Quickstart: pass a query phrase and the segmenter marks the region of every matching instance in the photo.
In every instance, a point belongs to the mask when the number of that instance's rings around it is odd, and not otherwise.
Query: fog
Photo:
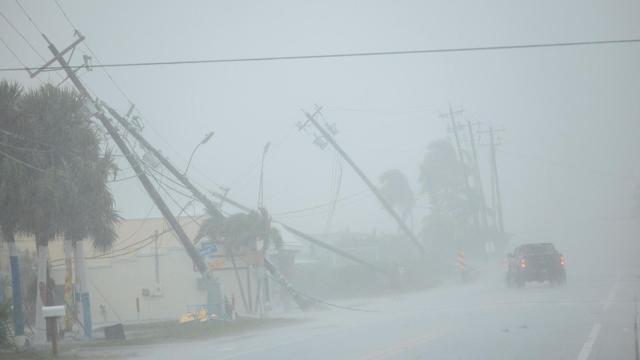
[[[285,316],[306,321],[299,334],[320,338],[316,344],[329,347],[351,337],[357,349],[341,352],[335,349],[317,358],[357,358],[372,347],[357,326],[370,327],[378,344],[393,340],[392,347],[420,348],[414,352],[374,352],[371,358],[414,358],[429,354],[438,358],[537,358],[533,343],[562,349],[543,358],[619,358],[633,353],[629,338],[617,335],[631,330],[629,306],[613,305],[608,320],[596,320],[610,336],[595,341],[583,357],[583,344],[589,337],[592,323],[582,323],[587,313],[602,312],[602,303],[629,303],[639,284],[630,280],[615,291],[610,287],[621,279],[634,279],[639,269],[637,263],[640,230],[634,195],[640,183],[640,100],[640,46],[636,43],[624,43],[401,55],[107,68],[121,90],[99,68],[78,72],[95,96],[126,114],[131,99],[144,126],[142,135],[181,170],[194,155],[187,175],[204,192],[229,190],[228,197],[256,209],[264,144],[272,143],[264,158],[264,206],[275,219],[320,238],[329,233],[399,234],[398,246],[409,252],[416,251],[365,183],[343,159],[339,197],[328,228],[329,207],[307,210],[335,200],[337,155],[330,145],[323,149],[313,144],[315,130],[300,131],[296,123],[307,121],[304,114],[322,106],[322,120],[337,126],[336,141],[377,186],[379,175],[392,168],[402,171],[415,195],[414,230],[422,240],[422,222],[434,208],[419,176],[429,143],[442,139],[454,143],[447,111],[463,109],[455,118],[462,125],[472,121],[477,132],[479,170],[489,207],[492,172],[488,128],[499,129],[496,155],[507,244],[489,257],[468,255],[468,267],[476,274],[462,283],[453,265],[418,288],[397,290],[385,283],[385,290],[351,294],[333,293],[301,275],[293,282],[303,290],[347,306],[382,312],[353,314],[336,309]],[[226,59],[579,42],[637,38],[640,33],[638,1],[493,1],[473,2],[451,1],[300,2],[192,1],[59,1],[102,64],[208,59]],[[510,292],[504,283],[503,258],[520,244],[551,243],[567,258],[568,284],[566,288],[538,284]],[[72,29],[53,2],[23,0],[0,4],[0,9],[48,60],[46,44],[20,9],[20,3],[59,50],[74,41]],[[526,309],[519,313],[511,307],[488,321],[483,314],[499,302],[549,302],[565,304],[567,321],[574,321],[575,337],[562,344],[535,329],[530,340],[502,338],[501,328],[522,325],[553,313],[545,322],[557,336],[573,327],[556,323],[562,308]],[[139,182],[134,179],[109,184],[118,212],[126,221],[163,217]],[[0,36],[27,65],[37,67],[44,63],[8,24],[0,21]],[[265,348],[265,358],[316,358],[301,356],[316,343],[306,338],[287,347]],[[499,333],[482,342],[465,330],[456,334],[455,325],[466,321],[451,308],[465,308],[476,332],[495,327]],[[61,81],[53,72],[32,79],[18,71],[2,73],[3,79],[16,80],[28,88]],[[416,325],[399,326],[415,315],[425,322],[452,323],[428,335],[411,332]],[[256,352],[221,354],[227,358],[259,358],[263,346],[250,340],[245,345]],[[191,198],[175,193],[175,202],[165,198],[173,214],[178,214]],[[293,333],[279,327],[264,336],[277,345]],[[0,53],[0,67],[21,67],[6,47]],[[124,158],[118,157],[118,179],[136,174]],[[282,230],[284,241],[312,252],[307,242]],[[190,350],[199,358],[221,344],[204,342]],[[163,347],[132,352],[147,358],[168,356]],[[195,202],[184,210],[190,216],[204,216],[204,207]],[[452,351],[455,340],[486,352]],[[471,152],[467,128],[461,128],[462,148]],[[508,342],[502,353],[489,353],[493,342]],[[385,325],[407,336],[385,338]],[[355,288],[369,281],[356,277],[343,287]],[[342,333],[315,331],[321,327],[350,329]],[[443,318],[433,319],[433,311],[447,305]],[[207,132],[215,135],[191,154]],[[226,203],[224,214],[241,212]],[[243,347],[243,341],[233,338],[231,348]],[[183,345],[175,345],[172,353],[187,351]],[[628,353],[611,350],[629,345]],[[446,337],[430,347],[431,338]],[[454,249],[447,261],[456,262]]]

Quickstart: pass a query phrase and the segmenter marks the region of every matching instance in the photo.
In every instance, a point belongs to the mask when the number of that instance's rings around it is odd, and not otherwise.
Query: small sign
[[[488,254],[494,253],[495,251],[495,246],[493,241],[489,241],[485,242],[485,252]]]
[[[217,253],[218,250],[216,245],[211,243],[209,244],[205,244],[199,251],[200,255],[203,256],[209,256],[214,254]]]
[[[220,269],[225,267],[225,259],[223,258],[216,258],[214,259],[208,263],[209,269],[213,270],[216,269]]]

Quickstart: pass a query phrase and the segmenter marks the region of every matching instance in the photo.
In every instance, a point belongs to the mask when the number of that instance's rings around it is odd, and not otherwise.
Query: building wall
[[[198,289],[199,272],[195,271],[191,261],[180,243],[162,218],[123,220],[117,227],[118,239],[110,250],[103,252],[93,248],[90,241],[85,241],[85,254],[90,295],[92,303],[92,313],[93,323],[98,326],[104,323],[159,319],[177,319],[190,307],[206,303],[206,291]],[[229,262],[221,249],[206,260],[213,269],[213,275],[220,280],[223,293],[230,301],[234,296],[238,313],[244,313],[240,293],[235,274]],[[62,239],[56,239],[49,244],[49,256],[51,268],[51,276],[57,285],[64,285],[64,252]],[[246,292],[247,272],[249,274],[254,302],[256,291],[256,275],[254,269],[248,270],[242,258],[238,256],[237,261],[240,276]],[[179,220],[188,236],[193,239],[198,231],[198,219],[180,218]],[[17,241],[19,250],[35,252],[35,242],[31,236],[18,236]],[[157,230],[157,236],[160,292],[156,290],[155,267],[155,249],[154,234]],[[8,256],[5,245],[0,250],[0,262],[4,263]],[[149,289],[150,296],[143,295],[143,289]],[[139,301],[140,313],[136,307],[136,297]]]

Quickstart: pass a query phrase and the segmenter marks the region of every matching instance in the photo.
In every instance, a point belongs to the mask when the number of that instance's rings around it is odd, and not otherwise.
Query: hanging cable
[[[15,157],[0,150],[0,155],[1,155],[14,161],[15,162],[20,164],[33,170],[47,174],[52,174],[65,178],[69,178],[64,174],[60,173],[56,171],[44,169],[36,166],[25,161]]]
[[[147,67],[181,65],[211,64],[222,63],[253,62],[267,62],[284,61],[330,59],[365,57],[396,56],[441,53],[517,50],[527,49],[567,47],[640,43],[640,38],[629,38],[625,39],[603,40],[576,41],[547,43],[538,43],[507,45],[481,46],[473,47],[444,48],[401,50],[343,53],[333,53],[302,55],[276,56],[253,57],[243,58],[218,58],[183,60],[175,60],[115,63],[89,66],[93,68],[103,67],[112,68],[137,67]],[[0,68],[0,71],[16,71],[23,69],[9,68]],[[85,66],[83,65],[70,65],[71,70]],[[53,67],[53,69],[62,69],[59,67]],[[36,70],[36,68],[28,68],[31,70]]]
[[[6,17],[2,11],[0,11],[0,15],[9,25],[27,44],[40,58],[43,62],[46,62],[46,60],[42,55],[25,36],[20,30],[18,30],[16,26]],[[30,68],[23,64],[24,68],[28,70]]]
[[[19,0],[15,0],[16,3],[20,8],[24,14],[30,22],[34,27],[39,34],[44,35],[44,33],[39,27],[33,20],[26,10],[22,5]]]

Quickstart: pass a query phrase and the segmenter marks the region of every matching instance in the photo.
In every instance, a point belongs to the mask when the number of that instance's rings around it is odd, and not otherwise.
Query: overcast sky
[[[337,139],[373,180],[384,170],[396,168],[404,172],[418,192],[419,164],[430,141],[448,136],[445,121],[438,116],[452,106],[466,110],[462,118],[505,129],[498,157],[507,229],[524,240],[557,236],[557,230],[571,224],[589,224],[629,216],[632,189],[639,183],[640,44],[628,44],[421,55],[152,67],[120,68],[108,70],[140,110],[145,124],[144,135],[182,169],[193,148],[208,131],[216,131],[212,140],[200,148],[189,172],[204,189],[219,190],[216,184],[231,187],[231,197],[255,207],[257,199],[258,162],[264,143],[273,142],[265,166],[265,204],[275,214],[329,202],[335,152],[313,146],[311,135],[296,131],[295,123],[304,119],[300,109],[312,110],[315,103],[323,106],[326,120],[338,126]],[[640,1],[357,1],[99,1],[59,0],[102,63],[358,52],[640,38]],[[396,227],[369,193],[365,193],[338,204],[333,229],[395,231]],[[52,1],[20,0],[35,22],[62,49],[73,40],[72,29]],[[113,185],[119,210],[127,218],[145,217],[152,203],[135,179]],[[81,75],[94,93],[124,113],[129,105],[100,69]],[[14,1],[3,0],[0,9],[48,59],[47,46]],[[39,65],[42,61],[4,21],[0,21],[0,34],[27,65]],[[325,229],[326,209],[281,218],[315,234]],[[365,185],[345,163],[341,195],[363,192]],[[5,48],[0,46],[0,67],[20,65]],[[33,85],[24,72],[4,72],[0,76]],[[488,148],[482,146],[480,159],[488,182]],[[60,81],[54,74],[46,74],[41,80]],[[179,204],[187,201],[175,194]]]

